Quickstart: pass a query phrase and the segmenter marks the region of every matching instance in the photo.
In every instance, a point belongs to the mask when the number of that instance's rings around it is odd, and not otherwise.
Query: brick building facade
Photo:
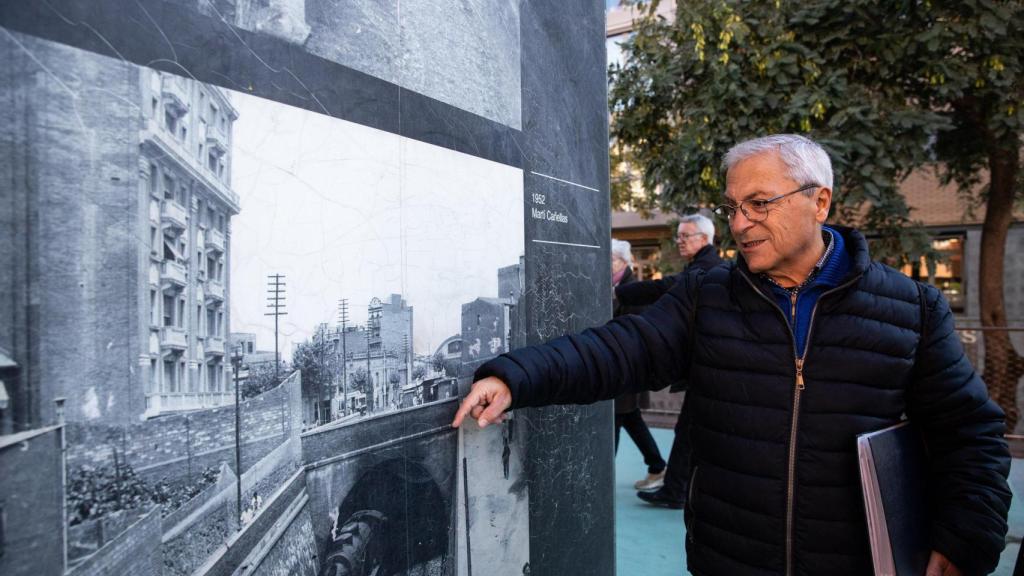
[[[52,399],[67,397],[67,420],[125,423],[172,410],[199,408],[224,403],[231,394],[223,348],[229,325],[230,218],[239,212],[238,196],[230,190],[231,126],[237,116],[223,91],[188,79],[13,33],[0,41],[0,52],[10,71],[0,98],[4,125],[10,127],[0,141],[0,154],[10,160],[0,166],[6,185],[0,192],[3,205],[0,244],[17,248],[0,251],[0,291],[11,296],[0,302],[0,345],[20,367],[18,378],[5,384],[11,397],[13,430],[23,430],[53,421]]]

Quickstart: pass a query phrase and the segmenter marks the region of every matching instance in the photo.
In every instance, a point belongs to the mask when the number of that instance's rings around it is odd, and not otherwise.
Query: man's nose
[[[752,227],[755,223],[748,219],[745,213],[741,210],[737,209],[729,221],[730,229],[734,237],[736,237]]]

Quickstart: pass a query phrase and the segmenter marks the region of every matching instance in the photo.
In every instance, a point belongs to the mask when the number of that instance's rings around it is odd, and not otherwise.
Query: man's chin
[[[747,267],[749,271],[755,274],[759,274],[763,273],[767,271],[768,267],[765,263],[760,262],[755,259],[754,261],[748,260],[746,261]]]

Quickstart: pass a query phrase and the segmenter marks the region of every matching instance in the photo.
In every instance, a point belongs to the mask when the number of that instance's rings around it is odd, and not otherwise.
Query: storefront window
[[[926,260],[922,257],[920,262],[916,266],[904,265],[901,272],[915,279],[929,282],[941,290],[949,302],[951,308],[954,313],[961,313],[965,311],[966,295],[963,268],[964,236],[937,237],[932,243],[932,247],[941,254],[941,261],[934,263],[934,270],[929,270]]]

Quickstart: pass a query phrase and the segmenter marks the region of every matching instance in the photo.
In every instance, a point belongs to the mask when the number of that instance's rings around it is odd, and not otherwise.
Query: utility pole
[[[268,316],[274,316],[274,320],[275,376],[275,382],[279,381],[280,354],[279,353],[279,317],[288,314],[284,310],[286,305],[285,298],[285,276],[280,274],[268,275],[268,299],[267,306],[269,311],[263,315]]]
[[[329,407],[327,414],[324,414],[323,408],[324,384],[325,377],[328,373],[326,362],[326,334],[327,323],[321,323],[318,327],[317,334],[319,337],[319,342],[315,350],[319,360],[319,368],[318,372],[321,379],[320,383],[317,404],[318,417],[321,421],[321,424],[327,424],[330,420]],[[330,386],[329,379],[326,385]],[[314,337],[314,342],[316,341],[316,337]]]
[[[347,367],[346,333],[348,318],[348,304],[347,299],[343,298],[339,302],[339,310],[340,336],[341,344],[340,348],[342,357],[341,361],[343,405],[343,415],[348,416]]]
[[[412,358],[408,334],[403,334],[403,362],[405,366],[406,378],[405,384],[412,382]]]
[[[382,362],[382,390],[383,400],[382,405],[386,410],[390,405],[390,384],[388,376],[387,363],[387,349],[382,343],[381,348],[382,352],[381,356]]]
[[[367,412],[372,413],[374,408],[373,403],[374,399],[373,388],[374,383],[372,378],[370,348],[371,338],[371,332],[368,324],[366,331],[367,357],[366,394],[365,394],[367,402]]]
[[[243,358],[243,352],[241,346],[236,346],[232,348],[231,361],[233,367],[235,396],[235,445],[236,499],[236,519],[238,522],[239,531],[242,529],[242,492],[241,488],[242,476],[240,442],[240,402],[239,371]]]

